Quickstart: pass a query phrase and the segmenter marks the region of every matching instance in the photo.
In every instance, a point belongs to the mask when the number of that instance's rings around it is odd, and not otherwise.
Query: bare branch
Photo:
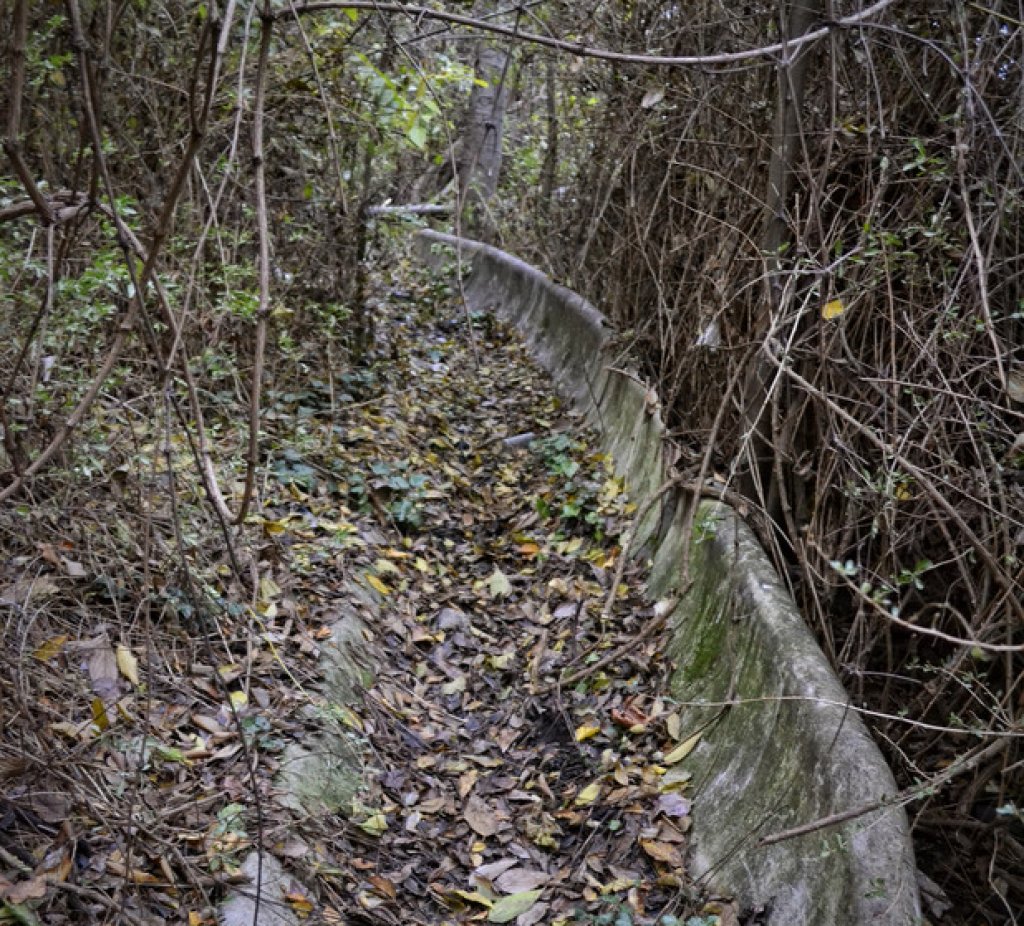
[[[442,21],[557,50],[578,57],[651,66],[684,67],[705,67],[755,61],[759,59],[770,59],[780,55],[791,56],[807,45],[827,36],[834,30],[857,25],[876,16],[895,4],[897,0],[881,0],[860,11],[805,34],[795,41],[786,41],[747,50],[709,55],[671,56],[632,54],[602,49],[502,26],[478,18],[428,8],[397,3],[377,3],[372,0],[328,0],[295,5],[288,13],[302,15],[340,9],[362,9],[382,13],[402,14],[419,19]],[[282,17],[284,13],[278,12],[276,18]]]

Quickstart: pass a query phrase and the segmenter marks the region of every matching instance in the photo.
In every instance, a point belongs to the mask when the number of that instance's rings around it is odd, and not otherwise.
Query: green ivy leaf
[[[421,122],[417,121],[411,125],[407,133],[408,140],[416,147],[422,150],[425,147],[427,138],[427,131],[425,126]]]

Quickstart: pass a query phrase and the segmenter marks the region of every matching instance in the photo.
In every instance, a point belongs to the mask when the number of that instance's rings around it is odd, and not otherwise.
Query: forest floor
[[[322,357],[308,357],[271,383],[264,420],[266,461],[256,514],[228,543],[204,505],[185,439],[111,410],[92,481],[55,494],[55,503],[3,514],[4,543],[12,554],[0,575],[5,651],[18,657],[2,678],[3,732],[0,741],[0,922],[213,925],[223,898],[245,881],[241,864],[257,846],[283,863],[288,887],[265,903],[261,922],[400,924],[492,923],[729,926],[742,921],[732,903],[700,896],[684,874],[690,809],[685,764],[689,735],[668,697],[665,638],[646,632],[666,606],[645,599],[639,567],[616,570],[635,505],[582,424],[558,400],[515,336],[488,316],[468,317],[446,285],[405,267],[373,284],[376,337],[371,357],[360,367],[329,371]],[[279,786],[289,746],[303,742],[327,714],[339,719],[365,763],[365,786],[341,812],[303,813]],[[373,681],[348,704],[330,704],[322,684],[322,653],[352,582],[372,587],[380,609],[366,616],[366,659]],[[242,442],[242,416],[225,404],[216,438],[222,451]]]

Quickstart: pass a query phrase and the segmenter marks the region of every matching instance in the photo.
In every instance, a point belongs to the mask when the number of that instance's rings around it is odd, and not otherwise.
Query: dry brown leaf
[[[18,777],[29,769],[30,765],[29,761],[22,757],[11,757],[0,759],[0,781],[7,779]]]
[[[464,818],[471,828],[480,836],[487,837],[494,835],[499,829],[499,821],[495,810],[489,803],[476,795],[471,795],[466,802],[464,808]]]
[[[33,813],[43,821],[52,824],[62,824],[68,817],[70,806],[70,800],[66,795],[52,791],[40,791],[32,794],[29,799],[30,806]]]
[[[45,875],[40,875],[13,884],[4,894],[5,900],[12,904],[21,904],[28,900],[40,899],[45,896],[47,887],[47,880]]]
[[[368,880],[375,892],[389,899],[396,899],[397,895],[397,890],[394,884],[385,877],[376,874],[370,876]]]
[[[20,579],[5,586],[0,592],[0,604],[24,606],[34,599],[45,598],[55,594],[60,590],[55,582],[45,576],[41,576],[36,579]]]
[[[550,908],[548,903],[538,902],[532,908],[518,917],[516,921],[517,926],[535,926],[545,920],[545,916]]]
[[[550,881],[550,876],[545,872],[537,869],[517,868],[512,868],[495,879],[494,883],[496,888],[504,893],[512,894],[529,891],[541,887]]]
[[[472,769],[461,775],[458,781],[458,792],[460,800],[465,800],[467,796],[472,790],[478,780],[479,774],[478,770]]]
[[[649,856],[657,861],[670,865],[674,868],[683,868],[683,861],[680,852],[675,845],[657,840],[643,839],[639,841],[642,848]]]
[[[419,803],[416,808],[420,813],[431,815],[442,812],[446,808],[448,801],[446,797],[442,796],[435,797],[426,799]]]
[[[79,645],[78,649],[84,653],[86,660],[86,668],[95,694],[104,700],[115,700],[118,693],[118,668],[115,653],[106,635],[103,634]]]
[[[48,640],[33,652],[33,657],[42,662],[47,662],[59,654],[63,649],[68,640],[68,637],[65,633]]]
[[[519,864],[519,860],[515,858],[509,858],[479,866],[473,870],[472,878],[479,878],[491,882],[505,872]]]

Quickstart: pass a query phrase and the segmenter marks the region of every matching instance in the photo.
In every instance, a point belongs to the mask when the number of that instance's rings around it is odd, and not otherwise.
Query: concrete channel
[[[898,791],[891,772],[754,535],[731,508],[718,502],[701,502],[692,533],[686,529],[687,494],[680,490],[658,491],[672,477],[675,454],[653,396],[639,380],[611,366],[606,350],[613,332],[597,308],[512,255],[480,243],[425,229],[417,244],[431,263],[455,261],[470,310],[494,312],[516,327],[564,396],[585,412],[643,510],[645,498],[652,501],[639,527],[642,554],[650,558],[649,589],[659,599],[678,589],[688,546],[690,580],[676,614],[672,643],[677,664],[672,693],[685,708],[689,727],[702,735],[684,766],[691,776],[694,804],[690,872],[711,888],[736,897],[746,909],[764,909],[764,922],[778,926],[851,926],[913,924],[922,922],[912,845],[904,808],[886,801]]]

